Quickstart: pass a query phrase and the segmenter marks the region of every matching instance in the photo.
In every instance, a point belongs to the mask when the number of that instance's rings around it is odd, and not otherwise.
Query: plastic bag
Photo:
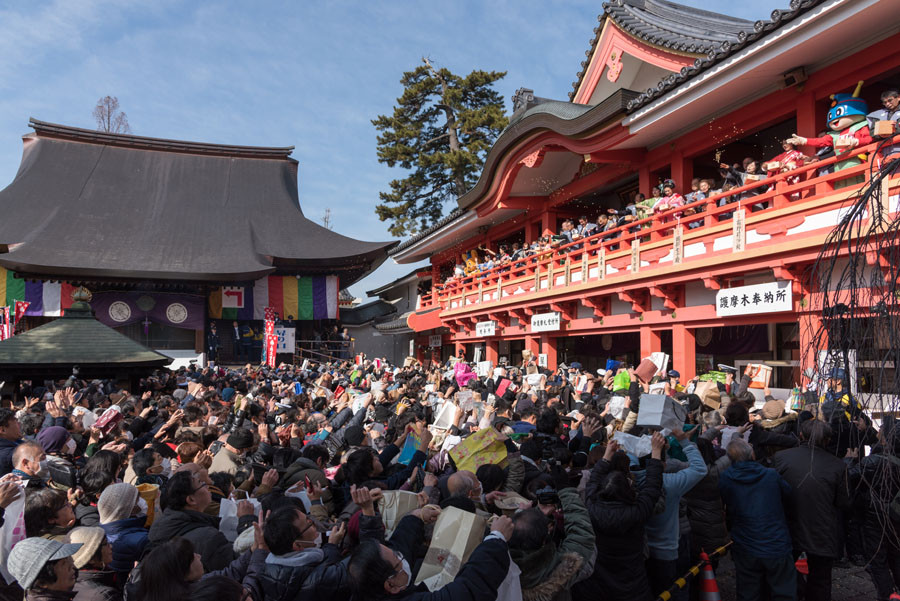
[[[15,580],[9,573],[7,569],[7,559],[12,549],[17,543],[26,538],[24,519],[25,495],[24,487],[20,486],[20,495],[5,508],[4,523],[0,531],[0,573],[8,585]]]

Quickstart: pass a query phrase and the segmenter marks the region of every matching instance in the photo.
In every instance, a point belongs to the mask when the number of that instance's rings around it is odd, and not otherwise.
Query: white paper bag
[[[639,437],[626,433],[620,431],[616,431],[613,436],[613,440],[615,440],[623,450],[639,458],[645,456],[650,455],[652,451],[651,441],[651,437],[645,434]]]
[[[219,529],[225,536],[227,540],[232,544],[237,537],[237,529],[239,519],[237,515],[237,505],[239,501],[229,498],[220,500],[219,515],[220,520]],[[261,508],[260,502],[256,499],[251,497],[247,499],[254,507],[254,514],[257,515]]]
[[[607,405],[609,414],[618,419],[622,419],[622,417],[626,400],[624,396],[612,396]]]
[[[25,496],[24,487],[20,487],[20,495],[5,508],[4,523],[0,531],[0,573],[8,585],[15,580],[9,573],[7,569],[7,558],[14,545],[26,538],[24,519]]]
[[[506,577],[498,588],[496,601],[522,601],[523,598],[520,579],[521,571],[515,562],[510,557],[509,569]]]
[[[404,516],[418,508],[418,497],[416,493],[407,491],[393,490],[387,490],[383,492],[383,498],[379,501],[380,511],[385,527],[385,538],[389,539],[392,535],[397,525]]]

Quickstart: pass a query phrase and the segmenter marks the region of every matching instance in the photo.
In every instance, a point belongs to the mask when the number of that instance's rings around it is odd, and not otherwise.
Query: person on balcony
[[[685,203],[684,198],[676,190],[676,185],[673,179],[668,179],[662,184],[663,196],[653,207],[655,213],[667,213],[683,207]],[[676,211],[670,214],[678,220],[682,215],[683,211]],[[671,221],[670,215],[660,216],[660,222],[666,222]]]
[[[867,115],[867,120],[870,132],[875,132],[877,121],[887,121],[894,122],[893,131],[893,135],[900,132],[900,102],[900,93],[895,89],[889,89],[881,93],[881,101],[883,108],[873,111]],[[892,160],[900,157],[900,144],[895,144],[886,145],[882,150],[882,154],[886,160]],[[872,136],[879,140],[886,136]]]
[[[732,183],[734,187],[740,187],[763,179],[767,176],[762,172],[760,162],[752,157],[746,157],[742,162],[742,169],[739,169],[737,165],[730,166],[725,163],[720,163],[720,173],[722,173],[727,183]],[[745,191],[739,195],[723,198],[720,202],[725,201],[725,203],[735,202],[756,196],[766,191],[766,187],[758,187],[753,189]],[[754,212],[765,209],[768,203],[762,202],[753,204],[751,210]]]
[[[783,152],[764,164],[764,167],[767,172],[767,177],[774,177],[781,173],[786,173],[794,170],[805,164],[809,159],[802,152],[797,149],[797,145],[793,143],[791,139],[785,139],[782,143]],[[800,175],[792,175],[787,177],[785,181],[789,185],[793,185],[800,182]],[[795,192],[790,195],[793,200],[797,200],[800,196],[799,192]],[[770,191],[774,186],[770,186]]]

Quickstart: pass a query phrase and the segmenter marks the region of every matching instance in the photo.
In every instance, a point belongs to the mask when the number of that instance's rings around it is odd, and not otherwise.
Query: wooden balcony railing
[[[418,311],[422,312],[439,307],[442,311],[462,309],[466,307],[505,299],[504,288],[515,285],[518,292],[536,292],[555,285],[557,281],[555,274],[565,271],[565,283],[570,282],[569,274],[575,270],[599,272],[601,260],[622,262],[622,258],[632,254],[632,243],[638,241],[637,261],[639,267],[645,260],[645,249],[653,250],[658,260],[659,250],[667,240],[671,242],[677,225],[682,227],[684,246],[712,230],[722,234],[724,224],[730,230],[733,213],[739,209],[745,209],[749,230],[759,228],[762,221],[776,222],[789,213],[802,215],[819,211],[822,199],[846,190],[847,194],[832,202],[845,203],[869,180],[874,169],[872,157],[886,142],[879,142],[854,150],[853,155],[868,154],[870,160],[837,172],[818,174],[836,163],[847,160],[847,154],[806,164],[794,170],[779,174],[669,210],[566,244],[444,284],[436,284],[430,293],[420,297]],[[630,269],[617,269],[610,277],[604,272],[600,278],[634,276]],[[702,260],[702,254],[684,257],[684,262]],[[748,193],[762,188],[765,192],[744,197]],[[900,143],[899,134],[890,143]],[[690,215],[684,213],[692,209],[697,212]],[[877,155],[875,162],[883,160]]]

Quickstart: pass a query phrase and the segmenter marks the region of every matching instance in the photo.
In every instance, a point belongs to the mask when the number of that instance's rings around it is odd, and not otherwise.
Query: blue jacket
[[[664,512],[651,516],[645,527],[651,558],[665,560],[673,560],[678,558],[679,531],[679,506],[681,497],[705,477],[708,469],[696,445],[688,440],[680,442],[688,461],[688,467],[675,473],[663,473],[663,484],[665,507]],[[643,471],[634,473],[638,484],[643,485],[645,473]]]
[[[144,527],[146,516],[142,516],[101,524],[106,533],[107,539],[112,547],[112,561],[109,568],[118,572],[127,574],[134,566],[134,562],[140,559],[148,540],[148,530]]]
[[[792,489],[774,469],[767,468],[754,461],[745,461],[734,464],[719,476],[718,486],[726,507],[726,515],[734,544],[743,552],[754,557],[767,558],[782,557],[792,552],[792,544],[784,508]]]

